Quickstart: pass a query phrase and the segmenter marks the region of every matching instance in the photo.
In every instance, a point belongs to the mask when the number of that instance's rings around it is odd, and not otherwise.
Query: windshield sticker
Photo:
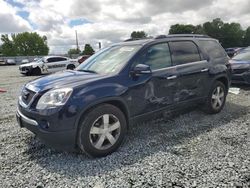
[[[119,49],[119,51],[124,52],[130,52],[134,50],[136,48],[132,47],[123,47]]]

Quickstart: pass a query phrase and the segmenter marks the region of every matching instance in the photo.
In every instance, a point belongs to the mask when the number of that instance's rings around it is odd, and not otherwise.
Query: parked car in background
[[[237,83],[250,84],[250,48],[245,48],[247,49],[242,50],[239,54],[235,55],[230,61],[232,69],[232,83]]]
[[[79,56],[77,59],[79,63],[80,64],[84,62],[84,61],[90,57],[90,55],[82,55],[84,56]]]
[[[250,46],[248,47],[242,48],[242,49],[237,52],[239,53],[245,51],[250,51]]]
[[[42,58],[34,58],[33,62],[34,60],[34,62],[39,60],[40,59]]]
[[[76,68],[79,64],[77,61],[66,57],[56,56],[48,56],[41,58],[34,62],[29,63],[22,65],[19,66],[19,69],[21,74],[30,75],[37,75],[49,73],[53,73],[59,71],[70,69],[72,70]]]
[[[228,56],[231,58],[239,52],[237,51],[239,51],[243,48],[236,47],[234,48],[226,48],[225,50]]]
[[[33,132],[47,144],[62,149],[77,149],[91,156],[98,157],[105,156],[115,151],[122,143],[129,127],[135,122],[148,120],[156,117],[160,117],[166,112],[175,112],[188,106],[201,105],[205,112],[212,114],[218,113],[223,109],[230,84],[231,72],[228,56],[217,40],[201,35],[171,35],[158,38],[118,43],[99,51],[74,70],[67,71],[47,76],[31,81],[24,86],[18,101],[17,120],[20,126],[28,129]]]
[[[0,65],[5,65],[5,61],[1,59],[0,61]]]
[[[21,64],[24,64],[29,63],[29,60],[27,59],[23,59],[21,62]]]
[[[16,63],[14,59],[8,59],[5,61],[5,65],[16,65]]]

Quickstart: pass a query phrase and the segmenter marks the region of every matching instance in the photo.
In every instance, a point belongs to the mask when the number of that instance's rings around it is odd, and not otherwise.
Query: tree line
[[[77,48],[73,48],[68,50],[68,55],[70,56],[74,54],[85,55],[93,55],[95,52],[91,45],[89,44],[85,44],[84,50],[82,52],[81,50]]]
[[[169,32],[169,34],[200,34],[207,35],[213,38],[218,39],[224,48],[235,47],[243,47],[250,46],[250,26],[246,29],[244,30],[239,23],[224,23],[220,18],[216,18],[210,22],[206,22],[200,25],[182,24],[176,24],[171,26]],[[149,35],[143,31],[133,31],[131,34],[131,39],[145,38]]]
[[[47,37],[45,36],[41,36],[35,32],[30,32],[32,33],[26,32],[22,32],[24,33],[12,34],[10,35],[12,36],[6,35],[8,34],[1,35],[1,40],[3,44],[1,45],[0,49],[0,53],[4,56],[26,56],[43,55],[47,55],[49,51],[49,48],[47,44]]]

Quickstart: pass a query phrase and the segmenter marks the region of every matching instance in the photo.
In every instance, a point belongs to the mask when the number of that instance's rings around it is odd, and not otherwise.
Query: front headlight
[[[44,109],[48,109],[55,108],[59,106],[61,106],[65,104],[69,98],[73,90],[71,89],[73,88],[63,88],[61,89],[57,89],[46,92],[39,100],[37,104],[36,109],[42,110]]]

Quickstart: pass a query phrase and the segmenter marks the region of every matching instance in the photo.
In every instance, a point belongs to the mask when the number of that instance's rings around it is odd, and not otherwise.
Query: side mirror
[[[142,64],[138,64],[138,66],[137,64],[131,72],[133,76],[137,76],[145,74],[150,74],[152,73],[151,69],[149,65]]]

